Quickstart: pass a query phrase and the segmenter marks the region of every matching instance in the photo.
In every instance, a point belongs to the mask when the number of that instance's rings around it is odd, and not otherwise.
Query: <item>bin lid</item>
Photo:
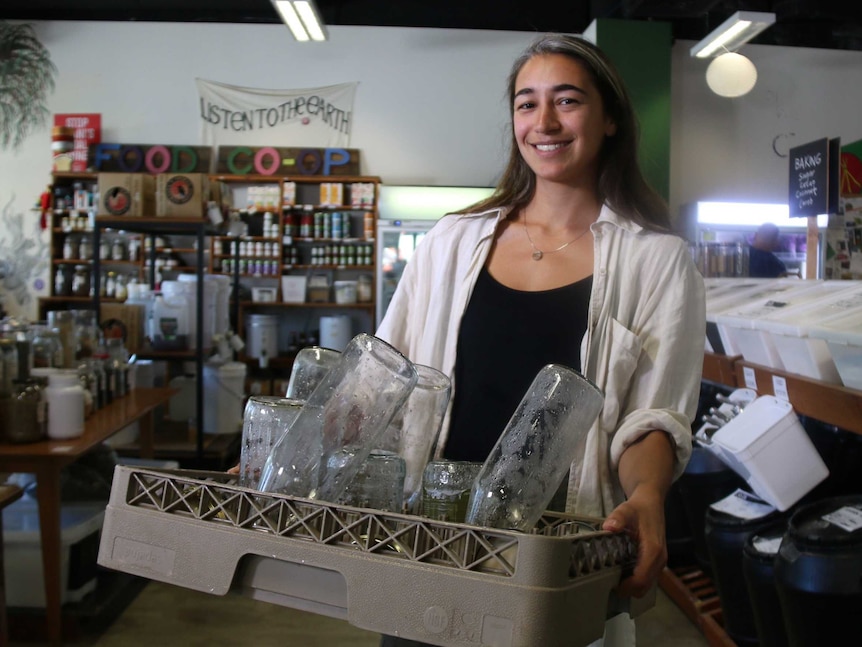
[[[800,507],[792,516],[788,528],[788,535],[796,544],[810,548],[862,549],[862,495],[847,496],[826,498]]]

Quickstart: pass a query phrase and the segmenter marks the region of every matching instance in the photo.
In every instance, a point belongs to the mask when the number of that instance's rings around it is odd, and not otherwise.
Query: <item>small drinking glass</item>
[[[288,429],[295,419],[304,403],[298,400],[273,396],[258,395],[249,397],[243,412],[242,442],[240,464],[239,485],[257,490],[263,466],[273,447],[282,434]]]
[[[459,523],[465,520],[467,508],[472,486],[482,466],[482,462],[456,461],[442,459],[429,461],[425,467],[422,478],[421,514],[428,518]]]
[[[316,346],[304,347],[297,353],[293,363],[285,397],[306,401],[313,391],[340,359],[341,355],[339,351]]]
[[[395,453],[382,450],[373,450],[364,462],[355,477],[351,480],[343,494],[339,497],[338,504],[401,513],[404,497],[404,482],[406,471],[404,459]]]
[[[552,499],[573,461],[583,452],[587,434],[598,416],[604,401],[603,394],[592,382],[573,369],[557,364],[548,364],[539,371],[485,462],[472,488],[466,519],[472,525],[529,531],[538,521]]]
[[[395,413],[404,403],[418,380],[417,372],[413,364],[392,346],[377,337],[362,333],[352,339],[345,348],[338,363],[328,373],[311,394],[287,432],[276,443],[265,464],[260,482],[260,490],[326,501],[336,502],[371,451],[377,444]]]
[[[423,471],[432,454],[438,438],[451,393],[451,379],[443,373],[426,365],[415,365],[418,375],[418,381],[404,405],[393,418],[380,444],[380,448],[397,453],[404,458],[406,465],[406,476],[404,482],[404,499],[408,511],[415,511],[419,504]]]

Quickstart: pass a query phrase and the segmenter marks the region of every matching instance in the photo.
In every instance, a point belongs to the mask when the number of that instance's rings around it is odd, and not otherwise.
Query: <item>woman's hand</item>
[[[657,495],[641,494],[637,492],[613,511],[603,523],[603,530],[614,532],[626,532],[636,541],[638,548],[637,562],[631,575],[623,580],[619,586],[618,593],[621,597],[635,596],[642,597],[652,588],[667,563],[667,555],[663,496]]]
[[[628,498],[610,513],[603,524],[603,529],[612,532],[627,532],[638,544],[637,560],[633,573],[621,582],[618,593],[622,597],[631,596],[640,597],[646,594],[656,582],[667,561],[666,533],[664,513],[665,497],[672,481],[674,454],[672,442],[666,433],[653,430],[628,447],[621,456],[619,466],[620,482]]]
[[[229,468],[227,471],[228,474],[237,475],[240,473],[240,465],[238,464],[233,467]]]

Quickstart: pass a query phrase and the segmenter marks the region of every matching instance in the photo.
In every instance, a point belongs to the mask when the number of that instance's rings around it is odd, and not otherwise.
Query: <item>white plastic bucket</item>
[[[241,432],[242,426],[245,395],[244,391],[246,371],[246,364],[239,362],[228,362],[221,365],[208,364],[204,365],[204,418],[203,431],[207,434],[228,434]]]
[[[352,338],[352,323],[351,318],[347,315],[337,315],[333,316],[322,316],[320,319],[320,346],[339,351],[343,351]]]
[[[204,278],[204,291],[203,306],[204,318],[202,327],[203,341],[202,348],[207,349],[212,347],[212,334],[226,332],[229,328],[229,323],[225,324],[225,320],[229,320],[229,277],[219,277],[207,274]],[[190,309],[190,322],[196,322],[197,283],[197,274],[181,274],[177,277],[179,282],[185,284],[189,297]],[[228,297],[219,295],[222,290],[220,278],[227,279]],[[194,349],[194,342],[196,331],[192,331],[192,346]]]
[[[259,359],[263,358],[270,359],[278,356],[278,319],[277,315],[255,314],[249,314],[246,321],[246,352],[249,357]]]

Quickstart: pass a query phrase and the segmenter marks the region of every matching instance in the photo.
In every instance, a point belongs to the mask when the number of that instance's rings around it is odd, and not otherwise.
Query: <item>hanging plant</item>
[[[27,24],[12,24],[0,20],[0,148],[19,147],[30,133],[46,124],[49,114],[45,102],[48,93],[53,91],[56,68],[52,62],[48,50],[39,42],[31,25]]]

